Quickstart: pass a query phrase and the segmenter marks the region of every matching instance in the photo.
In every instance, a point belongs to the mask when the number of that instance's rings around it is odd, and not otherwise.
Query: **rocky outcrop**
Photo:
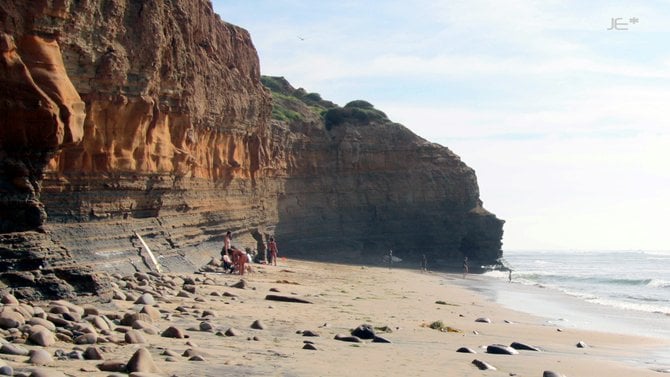
[[[397,255],[411,259],[423,253],[446,265],[465,256],[490,264],[499,257],[502,222],[482,208],[474,172],[447,148],[424,141],[361,100],[343,108],[278,79],[265,79],[272,92],[262,86],[258,58],[247,31],[221,21],[208,0],[179,0],[164,2],[133,0],[27,2],[0,0],[0,46],[2,50],[0,108],[0,231],[1,272],[4,283],[17,286],[16,271],[29,271],[34,286],[62,279],[79,282],[55,290],[99,291],[107,285],[95,276],[73,278],[77,273],[110,270],[130,271],[153,268],[137,235],[157,254],[159,264],[166,270],[192,270],[217,253],[225,231],[232,230],[237,245],[261,249],[269,234],[277,235],[283,256],[364,262],[375,259],[392,247]],[[47,295],[55,289],[43,288]]]
[[[288,136],[292,158],[286,159],[289,163],[284,191],[279,200],[279,221],[276,229],[284,248],[307,259],[377,262],[390,250],[411,265],[418,266],[422,255],[426,255],[432,268],[461,268],[464,255],[470,259],[472,267],[495,263],[501,256],[502,221],[483,208],[474,171],[449,149],[422,139],[401,125],[391,122],[384,113],[365,101],[353,101],[342,108],[322,99],[316,94],[293,88],[284,79],[267,77],[264,82],[275,92],[274,121],[289,127]]]

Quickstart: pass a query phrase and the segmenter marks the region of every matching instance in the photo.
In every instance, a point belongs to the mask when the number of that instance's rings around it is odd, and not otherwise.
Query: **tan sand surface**
[[[539,376],[547,369],[569,376],[642,376],[659,377],[663,374],[630,362],[667,345],[657,339],[558,328],[547,325],[543,319],[507,309],[488,301],[482,296],[455,284],[461,276],[378,267],[365,267],[286,260],[281,260],[278,266],[254,266],[255,272],[244,276],[248,286],[244,289],[229,287],[241,278],[236,275],[210,273],[192,276],[200,279],[211,278],[215,284],[197,284],[197,296],[192,298],[165,297],[156,305],[171,316],[155,324],[161,331],[169,326],[197,329],[202,320],[198,318],[202,310],[213,310],[217,315],[209,321],[215,329],[210,332],[189,330],[190,339],[165,338],[158,335],[146,335],[149,344],[145,345],[164,376]],[[349,335],[350,330],[362,324],[370,324],[378,328],[387,327],[389,332],[378,330],[377,334],[392,343],[352,343],[334,340],[336,334]],[[109,376],[109,372],[98,372],[95,361],[55,361],[51,367],[70,375]],[[515,341],[538,346],[543,352],[519,351],[518,355],[486,354],[486,346],[492,344],[508,345]],[[105,359],[128,360],[139,345],[105,344]],[[194,347],[204,355],[204,361],[189,361],[185,356],[169,362],[161,354],[165,348],[181,353]],[[115,301],[111,304],[100,305],[101,310],[118,312],[138,307],[127,301]],[[308,300],[312,304],[271,301],[264,299],[268,293]],[[481,371],[471,363],[476,358],[495,366],[497,370]],[[443,332],[427,327],[437,320],[459,332]],[[239,332],[239,336],[220,336],[217,331],[224,332],[232,327]],[[463,346],[473,348],[478,354],[457,353],[456,349]],[[318,350],[303,350],[304,341],[312,341]],[[255,320],[260,320],[266,329],[256,330],[250,327]],[[317,332],[319,337],[305,337],[300,332],[306,330]],[[53,348],[72,349],[72,344],[59,342]],[[175,308],[185,306],[190,312],[179,315]],[[475,322],[479,317],[488,317],[492,323]],[[234,294],[238,297],[212,295],[213,292]],[[578,341],[588,343],[588,348],[576,348]],[[15,366],[22,359],[14,356]]]

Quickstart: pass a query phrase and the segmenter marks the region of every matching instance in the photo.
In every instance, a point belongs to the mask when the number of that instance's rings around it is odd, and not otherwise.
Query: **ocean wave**
[[[646,284],[648,287],[659,288],[670,288],[670,281],[659,279],[650,279],[648,283]]]

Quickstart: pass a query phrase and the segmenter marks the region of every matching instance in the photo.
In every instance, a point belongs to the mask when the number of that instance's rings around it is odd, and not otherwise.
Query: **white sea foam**
[[[670,282],[667,278],[670,274],[670,253],[662,252],[630,251],[609,252],[605,251],[591,252],[584,251],[574,252],[554,252],[550,251],[534,252],[510,252],[504,256],[508,266],[513,269],[512,277],[514,283],[533,286],[540,286],[559,291],[582,300],[618,308],[648,312],[670,313]],[[485,275],[500,280],[508,280],[507,271],[491,271]]]

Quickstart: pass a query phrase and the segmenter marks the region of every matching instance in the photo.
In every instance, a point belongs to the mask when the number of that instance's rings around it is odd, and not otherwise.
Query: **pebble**
[[[28,363],[41,366],[48,365],[54,361],[50,354],[46,350],[42,349],[34,349],[30,350]]]
[[[491,319],[490,319],[486,317],[480,317],[475,320],[475,322],[482,323],[492,323]]]
[[[577,348],[588,348],[588,345],[584,342],[583,341],[579,341],[576,345]]]
[[[487,353],[492,354],[513,355],[518,355],[518,351],[511,347],[510,347],[503,345],[498,344],[494,344],[492,345],[488,345],[486,351]]]
[[[475,366],[481,370],[497,370],[495,367],[488,363],[487,362],[476,359],[475,358],[472,362]]]
[[[540,352],[542,350],[538,348],[538,347],[518,342],[514,342],[509,346],[517,350],[524,350]]]
[[[261,320],[255,320],[250,326],[252,329],[263,330],[266,328],[264,324]]]
[[[461,347],[457,349],[456,352],[463,353],[465,353],[476,354],[477,352],[470,348],[466,347]]]
[[[543,373],[543,377],[565,377],[564,375],[553,371],[544,371]]]
[[[156,373],[160,372],[160,371],[154,362],[150,353],[147,349],[143,348],[139,348],[133,355],[127,364],[127,372],[143,372]]]

